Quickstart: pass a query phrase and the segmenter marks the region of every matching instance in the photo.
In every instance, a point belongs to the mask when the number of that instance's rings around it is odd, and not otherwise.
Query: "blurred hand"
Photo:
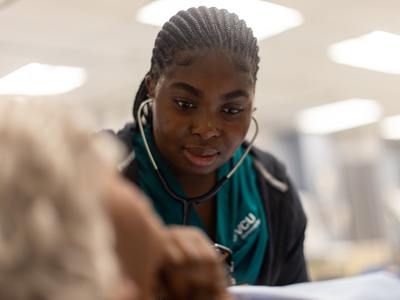
[[[231,298],[227,292],[227,278],[225,270],[220,258],[217,253],[212,247],[212,243],[200,230],[190,227],[174,226],[167,229],[166,255],[162,272],[162,280],[164,293],[168,299],[178,300],[197,299],[201,300],[210,299],[227,300]]]
[[[109,216],[113,226],[115,238],[115,249],[120,262],[122,275],[126,277],[126,282],[136,285],[136,299],[145,300],[154,299],[158,283],[161,266],[165,252],[164,248],[166,235],[166,229],[149,204],[149,200],[144,196],[140,190],[123,179],[117,173],[109,179],[104,201],[106,210]],[[128,284],[125,291],[129,293],[129,284]]]
[[[114,227],[116,252],[120,261],[123,274],[133,285],[128,285],[121,289],[122,296],[118,296],[116,300],[126,300],[134,298],[142,300],[152,299],[162,291],[161,295],[174,300],[230,300],[231,298],[227,292],[227,277],[221,258],[213,248],[208,238],[198,229],[185,226],[178,226],[168,227],[164,226],[150,205],[148,200],[137,187],[133,186],[118,176],[110,177],[105,200],[105,206]]]
[[[113,300],[139,300],[138,295],[138,289],[136,284],[131,280],[127,278],[121,278],[121,279],[118,283],[115,289]]]

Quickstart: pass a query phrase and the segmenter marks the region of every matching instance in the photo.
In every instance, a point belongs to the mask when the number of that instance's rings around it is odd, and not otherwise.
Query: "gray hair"
[[[0,299],[15,300],[87,300],[110,299],[117,272],[117,265],[113,250],[112,236],[108,221],[100,203],[104,181],[111,170],[111,155],[107,158],[101,153],[110,153],[111,149],[104,149],[111,143],[101,144],[100,139],[92,140],[84,116],[71,113],[69,108],[63,106],[41,102],[18,102],[1,100],[0,106]]]

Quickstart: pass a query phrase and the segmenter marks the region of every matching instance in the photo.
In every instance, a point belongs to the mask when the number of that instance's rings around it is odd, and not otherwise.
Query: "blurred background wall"
[[[309,221],[306,244],[306,251],[312,277],[319,279],[355,274],[379,267],[396,266],[400,260],[400,141],[400,74],[400,0],[309,0],[231,1],[207,1],[213,5],[233,10],[246,19],[259,38],[261,60],[256,93],[257,116],[261,125],[261,133],[257,142],[260,147],[273,153],[286,163],[289,173],[300,190]],[[44,97],[81,106],[93,112],[99,128],[117,129],[130,120],[133,97],[141,80],[149,68],[152,48],[160,24],[177,11],[191,5],[193,1],[101,0],[0,0],[0,100],[11,97],[19,101],[37,97]]]

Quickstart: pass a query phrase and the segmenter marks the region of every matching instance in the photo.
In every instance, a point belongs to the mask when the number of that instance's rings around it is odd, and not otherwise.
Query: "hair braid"
[[[182,51],[189,50],[216,49],[226,50],[236,56],[248,65],[249,71],[253,78],[254,82],[256,81],[259,61],[257,40],[253,35],[252,31],[235,13],[229,13],[226,9],[208,8],[203,6],[196,8],[190,8],[184,11],[180,11],[164,24],[156,38],[152,54],[150,71],[146,75],[150,75],[152,79],[157,80],[165,69],[174,63],[177,54]],[[134,118],[136,119],[137,110],[142,102],[148,99],[148,92],[144,78],[137,92],[134,103],[133,110]],[[146,121],[150,122],[152,114],[148,113],[145,117]]]
[[[148,91],[146,86],[145,77],[142,81],[136,94],[133,109],[133,116],[136,121],[137,114],[139,107],[144,101],[148,99]],[[147,121],[150,121],[151,116],[147,116]]]

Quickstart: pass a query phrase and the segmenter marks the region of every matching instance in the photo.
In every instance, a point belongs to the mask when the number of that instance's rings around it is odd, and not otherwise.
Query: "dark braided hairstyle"
[[[150,71],[146,75],[150,75],[153,80],[157,80],[165,69],[174,63],[178,53],[190,50],[215,49],[227,50],[245,65],[245,69],[249,69],[255,84],[259,61],[257,40],[253,35],[252,30],[246,25],[245,21],[240,19],[235,13],[229,13],[226,9],[208,8],[203,6],[196,8],[191,8],[185,11],[180,11],[167,22],[163,26],[156,38],[152,54]],[[146,76],[141,83],[134,100],[133,113],[134,119],[136,119],[137,112],[141,103],[148,99],[148,93],[145,80]],[[151,115],[148,111],[145,120],[151,123]]]

